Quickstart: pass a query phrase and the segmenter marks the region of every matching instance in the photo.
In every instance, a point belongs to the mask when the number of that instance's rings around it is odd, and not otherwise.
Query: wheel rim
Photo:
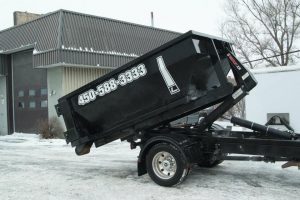
[[[162,152],[158,152],[153,158],[152,163],[152,168],[156,176],[157,176],[162,179],[168,179],[172,178],[175,174],[177,169],[177,166],[175,158],[169,153],[164,151],[160,151]]]

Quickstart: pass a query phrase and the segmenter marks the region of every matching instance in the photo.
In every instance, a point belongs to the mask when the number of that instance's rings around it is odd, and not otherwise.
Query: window
[[[35,96],[35,90],[34,89],[30,89],[29,92],[29,96]]]
[[[24,91],[22,90],[21,89],[18,93],[18,97],[24,97]]]
[[[46,100],[42,100],[41,103],[41,108],[47,108],[48,105],[48,101]]]
[[[36,102],[34,101],[30,101],[29,104],[29,108],[35,108],[36,106]]]
[[[18,108],[22,108],[21,109],[25,108],[25,103],[23,102],[18,102]]]
[[[47,95],[47,88],[42,88],[41,91],[41,95]]]

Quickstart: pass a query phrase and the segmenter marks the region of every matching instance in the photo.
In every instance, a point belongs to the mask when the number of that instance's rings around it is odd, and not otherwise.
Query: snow
[[[215,121],[214,123],[219,125],[223,127],[224,128],[231,128],[232,131],[240,131],[247,130],[247,131],[250,129],[246,129],[242,127],[233,125],[230,121]]]
[[[95,50],[92,48],[84,47],[86,48],[81,47],[75,48],[77,47],[67,47],[63,45],[62,44],[61,49],[66,50],[82,52],[90,53],[94,53],[98,54],[107,55],[121,56],[135,58],[140,56],[134,53],[129,53],[113,51],[102,51],[104,50],[99,51]],[[44,53],[45,51],[39,51],[36,49],[33,50],[33,55]],[[53,51],[55,49],[50,49],[46,51]],[[1,49],[0,52],[1,54]]]
[[[152,182],[148,175],[137,177],[136,164],[138,150],[129,150],[129,143],[113,142],[97,149],[93,148],[90,154],[83,156],[76,156],[73,149],[62,140],[58,139],[48,140],[41,140],[37,135],[29,134],[16,134],[0,137],[0,199],[6,200],[11,199],[28,199],[32,200],[49,199],[78,199],[82,200],[105,199],[131,200],[136,199],[199,199],[203,200],[210,199],[230,199],[234,200],[255,199],[299,199],[300,173],[296,168],[289,168],[284,170],[280,168],[281,163],[272,164],[251,162],[226,161],[216,168],[208,169],[195,167],[185,182],[175,187],[169,188],[161,187]]]
[[[81,52],[94,53],[108,55],[123,56],[127,57],[131,57],[135,58],[139,56],[138,55],[134,53],[129,53],[113,51],[106,51],[100,50],[102,51],[98,50],[100,51],[95,50],[91,47],[92,48],[84,47],[85,48],[81,47],[77,47],[79,48],[73,47],[67,47],[63,45],[62,44],[62,49],[74,51],[79,51]]]
[[[33,55],[40,53],[39,52],[39,50],[38,52],[35,48],[33,51]]]

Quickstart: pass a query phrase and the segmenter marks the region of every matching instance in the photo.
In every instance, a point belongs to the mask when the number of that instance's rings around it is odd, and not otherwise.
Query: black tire
[[[160,143],[153,146],[149,151],[146,157],[146,163],[147,171],[152,180],[159,185],[169,187],[179,184],[184,181],[189,172],[189,165],[185,156],[181,152],[181,151],[174,146],[170,144],[164,143]],[[164,171],[165,167],[164,162],[167,162],[168,169]],[[162,162],[157,161],[161,158],[165,159]],[[168,170],[172,171],[171,176]],[[172,162],[168,164],[170,158]],[[163,154],[166,154],[165,158],[164,158]],[[159,168],[161,165],[162,169]],[[173,163],[175,159],[175,164]]]

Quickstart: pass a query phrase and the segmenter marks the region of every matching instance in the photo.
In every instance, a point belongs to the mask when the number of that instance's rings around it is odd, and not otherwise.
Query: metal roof
[[[1,31],[0,32],[0,54],[10,54],[28,48],[33,48],[33,62],[34,67],[47,67],[59,65],[65,65],[111,67],[118,67],[139,56],[163,44],[180,35],[180,33],[155,28],[101,17],[95,16],[64,10],[60,10],[50,13],[30,22]]]
[[[44,51],[57,48],[58,36],[58,32],[59,20],[60,12],[54,12],[56,13],[51,13],[42,17],[24,24],[12,27],[4,30],[0,32],[0,53],[9,53],[17,50],[23,48],[29,47],[33,47],[40,51]]]

